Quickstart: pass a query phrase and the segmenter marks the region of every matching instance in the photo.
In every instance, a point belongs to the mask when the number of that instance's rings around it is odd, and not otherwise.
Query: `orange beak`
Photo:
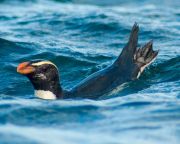
[[[17,68],[17,72],[21,74],[25,74],[24,75],[31,73],[35,71],[35,68],[33,66],[29,65],[29,62],[22,62],[24,63],[20,63]]]

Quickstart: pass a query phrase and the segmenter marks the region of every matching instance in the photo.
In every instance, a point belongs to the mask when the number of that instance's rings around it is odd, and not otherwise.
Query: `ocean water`
[[[179,0],[153,0],[149,1],[143,0],[56,0],[1,0],[0,3],[0,104],[0,143],[4,144],[13,143],[22,144],[26,143],[31,144],[41,143],[46,144],[120,144],[180,144],[180,8],[180,4]],[[49,101],[36,98],[33,93],[33,89],[30,83],[27,79],[16,72],[17,65],[21,62],[33,59],[45,59],[50,60],[58,66],[61,77],[61,82],[64,88],[70,88],[92,73],[101,69],[107,66],[113,62],[119,54],[127,41],[131,28],[135,21],[140,25],[139,42],[140,46],[152,38],[154,42],[154,49],[160,50],[157,60],[143,73],[139,80],[129,83],[122,87],[121,91],[115,93],[111,96],[106,96],[100,100],[91,100],[87,99],[73,100],[61,100]]]

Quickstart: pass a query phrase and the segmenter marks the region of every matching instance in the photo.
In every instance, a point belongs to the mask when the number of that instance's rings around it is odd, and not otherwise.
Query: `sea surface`
[[[118,0],[1,0],[0,3],[0,144],[105,144],[180,144],[180,0]],[[60,100],[51,101],[38,99],[34,94],[32,86],[27,78],[17,73],[16,68],[19,63],[34,59],[45,59],[50,60],[56,64],[59,69],[62,86],[67,89],[73,87],[89,75],[111,64],[120,53],[123,47],[126,44],[131,28],[136,21],[140,25],[139,41],[139,46],[147,42],[152,39],[154,43],[153,45],[155,50],[160,50],[157,60],[144,72],[140,79],[122,86],[122,89],[110,96],[107,95],[103,98],[99,100],[82,99]]]

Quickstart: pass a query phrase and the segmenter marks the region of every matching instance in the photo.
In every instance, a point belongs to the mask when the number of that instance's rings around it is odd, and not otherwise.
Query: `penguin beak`
[[[29,62],[22,62],[24,63],[20,63],[17,68],[17,72],[24,75],[29,74],[35,71],[35,68],[32,66],[31,66]]]

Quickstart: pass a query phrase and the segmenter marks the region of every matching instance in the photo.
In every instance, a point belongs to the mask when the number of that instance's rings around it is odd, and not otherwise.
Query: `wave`
[[[180,56],[176,56],[178,57],[173,58],[158,64],[156,66],[152,66],[149,70],[149,71],[146,76],[148,77],[146,78],[148,78],[152,77],[151,78],[150,82],[154,83],[158,83],[169,82],[176,81],[180,80]]]
[[[8,40],[1,38],[0,39],[1,46],[0,53],[2,55],[7,55],[7,53],[11,53],[10,54],[14,53],[23,55],[29,53],[29,52],[33,52],[33,49],[31,48],[34,48],[33,44],[28,43],[24,43],[16,42]],[[22,45],[23,43],[23,47]]]

